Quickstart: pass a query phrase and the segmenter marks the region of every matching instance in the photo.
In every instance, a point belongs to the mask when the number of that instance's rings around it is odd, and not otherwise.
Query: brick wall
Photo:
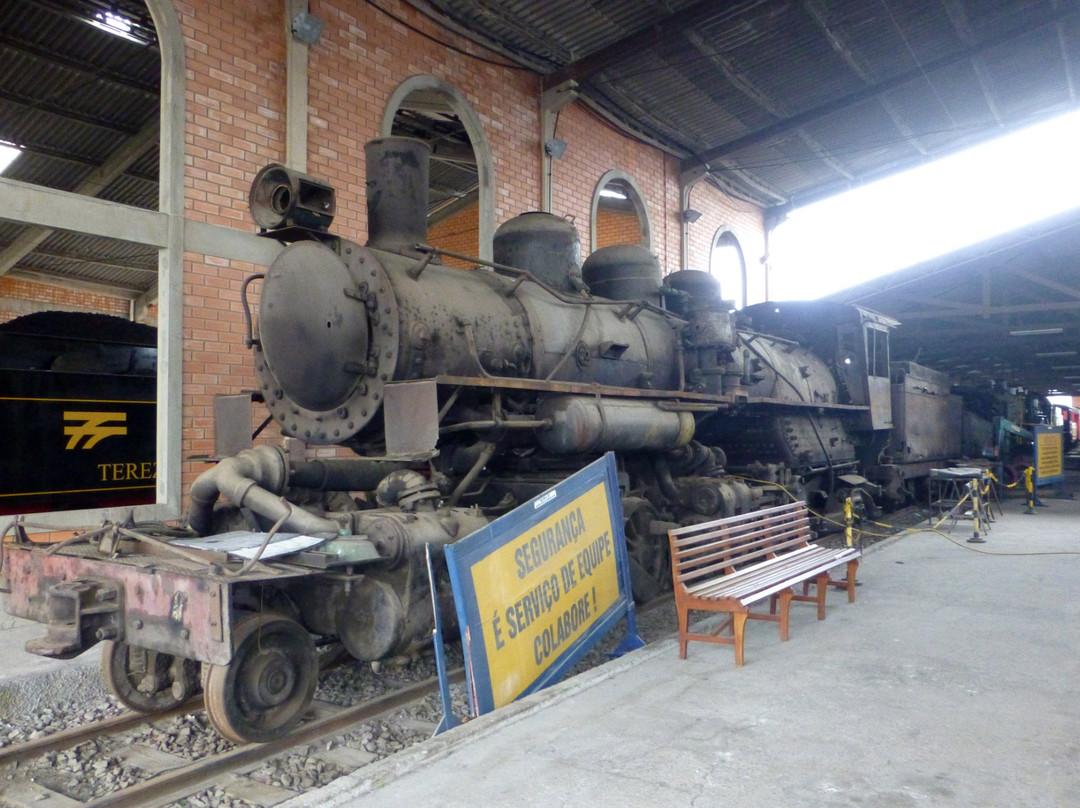
[[[572,216],[581,234],[584,257],[589,251],[591,202],[600,178],[610,170],[619,170],[630,176],[641,193],[650,224],[652,247],[666,273],[679,268],[680,245],[679,198],[678,184],[679,164],[677,159],[624,135],[583,105],[573,104],[560,112],[556,134],[568,144],[562,158],[552,162],[552,213]]]
[[[320,42],[309,48],[308,172],[330,182],[337,190],[336,234],[366,241],[363,146],[378,134],[388,98],[403,80],[428,73],[452,84],[475,110],[493,155],[495,225],[525,211],[541,208],[540,77],[439,26],[400,1],[382,0],[378,3],[407,26],[361,0],[311,0],[311,12],[326,22]],[[185,40],[187,82],[185,101],[185,217],[251,232],[246,196],[252,179],[262,166],[285,159],[285,35],[282,3],[251,3],[246,0],[181,0],[174,3]],[[242,278],[262,267],[188,253],[183,260],[183,338],[182,457],[212,454],[212,396],[254,388],[250,352],[243,349],[244,327],[239,297]],[[566,153],[552,165],[553,213],[572,216],[588,253],[591,203],[601,175],[616,168],[633,178],[647,208],[654,250],[666,273],[679,268],[682,226],[679,216],[678,159],[623,134],[582,105],[573,103],[559,114],[557,135],[568,142]],[[760,211],[698,184],[691,205],[706,214],[691,229],[690,266],[707,266],[708,249],[717,227],[724,223],[738,233],[751,275],[760,279],[763,244]],[[449,249],[475,225],[475,208],[443,223],[432,236]],[[206,464],[185,459],[183,473],[184,490]],[[79,305],[112,312],[115,303],[82,296]],[[37,293],[0,285],[0,298]],[[462,252],[475,252],[475,234]],[[466,53],[450,50],[434,37]]]
[[[7,322],[22,315],[45,310],[82,311],[108,314],[127,318],[130,313],[130,301],[126,298],[91,292],[76,288],[68,288],[9,277],[0,277],[0,322]]]
[[[457,212],[448,218],[429,228],[428,235],[428,243],[449,251],[476,257],[479,253],[478,243],[479,239],[479,204],[474,202],[464,209]],[[474,267],[473,263],[445,257],[443,263],[452,266],[467,268]]]
[[[702,217],[687,227],[690,235],[688,245],[688,268],[708,271],[711,247],[718,233],[724,230],[730,230],[739,242],[746,266],[747,286],[747,302],[751,304],[766,300],[767,264],[765,258],[766,250],[760,209],[748,203],[725,194],[706,182],[699,182],[691,189],[689,207],[702,212]]]
[[[599,208],[597,212],[595,227],[596,231],[596,245],[598,249],[608,246],[630,244],[640,244],[642,240],[641,226],[637,215],[628,212]]]

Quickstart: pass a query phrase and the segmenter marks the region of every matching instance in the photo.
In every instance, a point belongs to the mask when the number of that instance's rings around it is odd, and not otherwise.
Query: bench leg
[[[688,610],[677,605],[678,625],[679,659],[686,660],[688,639],[687,635],[688,631]]]
[[[748,616],[746,612],[733,613],[733,629],[735,649],[735,662],[737,666],[743,666],[744,662],[743,646],[746,620]]]
[[[855,603],[855,595],[856,573],[859,563],[857,559],[848,562],[847,567],[847,587],[848,603]]]
[[[780,628],[780,637],[781,641],[787,641],[789,638],[789,625],[790,607],[793,595],[793,590],[789,588],[779,594],[780,604],[780,618],[779,622]]]
[[[827,572],[820,575],[815,579],[816,583],[817,605],[817,614],[818,620],[824,620],[826,616],[825,598],[829,582],[829,575]]]

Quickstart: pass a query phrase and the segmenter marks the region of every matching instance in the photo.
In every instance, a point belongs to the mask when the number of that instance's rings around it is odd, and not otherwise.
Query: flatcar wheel
[[[153,713],[164,711],[177,706],[198,691],[198,677],[197,664],[194,660],[186,659],[117,641],[106,641],[103,645],[102,670],[106,685],[122,704],[136,712]]]
[[[229,665],[211,665],[205,677],[205,704],[210,721],[219,734],[235,743],[268,742],[284,735],[298,723],[311,702],[317,681],[318,661],[314,642],[306,630],[293,620],[271,613],[244,616],[233,627],[233,657]]]
[[[656,509],[649,501],[638,497],[626,497],[623,502],[624,526],[631,573],[631,583],[635,600],[639,602],[645,602],[653,599],[672,586],[669,552],[667,542],[650,532],[650,524],[659,518]]]

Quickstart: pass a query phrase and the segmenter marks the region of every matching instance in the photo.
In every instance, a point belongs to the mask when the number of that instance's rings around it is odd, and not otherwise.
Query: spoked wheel
[[[318,661],[314,642],[306,630],[293,620],[271,613],[247,615],[233,627],[233,659],[228,665],[210,665],[204,677],[206,709],[212,725],[223,737],[238,743],[271,741],[284,735],[299,722],[310,703],[317,683]]]
[[[628,497],[623,500],[624,526],[630,565],[631,583],[635,600],[639,602],[645,602],[653,599],[672,586],[669,551],[666,541],[650,531],[650,525],[659,518],[657,511],[649,501],[638,497]]]
[[[199,691],[198,663],[192,660],[167,654],[117,641],[106,641],[103,645],[102,667],[104,680],[111,691],[122,704],[136,712],[151,713],[164,711],[177,706]]]

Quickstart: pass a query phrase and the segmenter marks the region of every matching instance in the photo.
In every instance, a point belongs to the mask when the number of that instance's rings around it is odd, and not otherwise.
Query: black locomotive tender
[[[0,514],[131,506],[154,502],[156,490],[156,328],[110,316],[77,312],[46,311],[25,315],[0,325],[0,421],[12,426],[0,462]]]
[[[111,525],[49,551],[19,539],[6,548],[7,611],[48,625],[48,636],[27,645],[30,652],[67,659],[104,640],[104,677],[124,704],[147,713],[171,707],[203,689],[209,717],[220,734],[236,741],[266,741],[287,732],[307,711],[318,677],[316,638],[337,639],[358,660],[377,660],[407,652],[430,639],[432,607],[422,548],[453,542],[554,484],[607,450],[617,454],[635,596],[646,599],[671,583],[665,531],[674,526],[748,511],[801,497],[821,512],[850,495],[868,509],[883,495],[902,496],[904,478],[926,458],[902,442],[903,463],[886,462],[892,425],[888,347],[889,319],[858,307],[822,303],[762,304],[733,315],[710,275],[687,269],[662,278],[657,260],[642,247],[604,247],[581,264],[575,227],[550,214],[526,213],[498,228],[494,261],[469,272],[443,266],[440,251],[425,244],[429,148],[420,141],[389,137],[367,144],[369,241],[365,246],[329,234],[335,204],[331,187],[277,165],[264,168],[251,187],[251,213],[264,234],[286,243],[262,280],[257,331],[249,338],[262,395],[283,433],[310,444],[349,447],[357,457],[296,461],[276,446],[256,446],[219,462],[192,484],[186,534],[268,541],[278,531],[326,538],[325,544],[281,559],[239,562],[223,554],[176,545],[174,532]]]

